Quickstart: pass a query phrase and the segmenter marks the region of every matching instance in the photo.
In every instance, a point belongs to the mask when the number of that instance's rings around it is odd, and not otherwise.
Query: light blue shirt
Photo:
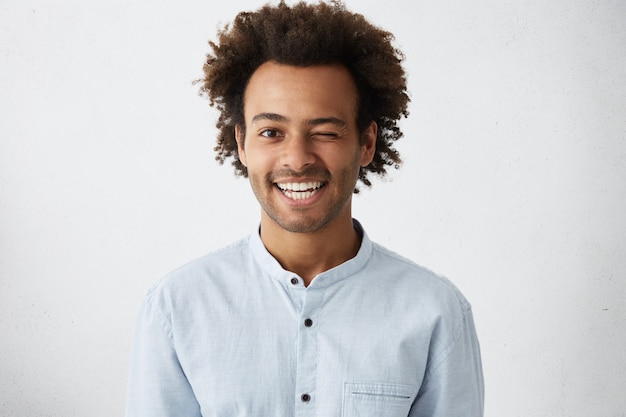
[[[284,269],[266,250],[258,233],[179,268],[163,279],[148,292],[139,315],[130,375],[126,417],[233,417],[238,416],[279,417],[306,416],[329,417],[478,417],[483,415],[483,383],[479,348],[469,303],[449,281],[370,241],[355,222],[363,236],[360,250],[354,258],[319,275],[306,288],[300,277]]]

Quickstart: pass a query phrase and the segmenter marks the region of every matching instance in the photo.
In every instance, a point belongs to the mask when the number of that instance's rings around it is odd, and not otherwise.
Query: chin
[[[315,218],[307,216],[300,216],[295,218],[288,216],[292,218],[288,218],[281,216],[274,216],[268,213],[270,217],[280,228],[289,232],[296,233],[314,233],[324,229],[333,218]]]

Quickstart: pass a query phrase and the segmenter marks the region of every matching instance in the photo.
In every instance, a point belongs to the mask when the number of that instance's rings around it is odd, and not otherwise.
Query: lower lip
[[[276,192],[280,195],[281,199],[289,205],[293,207],[299,208],[303,208],[312,205],[320,199],[326,188],[326,184],[315,191],[310,197],[296,200],[292,199],[287,196],[276,186],[274,186]]]

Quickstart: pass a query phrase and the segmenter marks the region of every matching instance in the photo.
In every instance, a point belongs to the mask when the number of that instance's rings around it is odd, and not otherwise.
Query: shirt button
[[[305,318],[304,325],[307,327],[311,327],[313,325],[313,321],[309,318],[307,318],[306,320]]]
[[[297,278],[293,277],[290,281],[292,285],[296,285],[300,282],[299,281]]]
[[[307,403],[311,400],[311,396],[308,394],[302,394],[301,399],[301,401]]]

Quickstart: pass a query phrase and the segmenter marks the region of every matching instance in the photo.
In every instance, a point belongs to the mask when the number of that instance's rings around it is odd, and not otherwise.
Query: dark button
[[[299,281],[297,278],[293,277],[294,278],[291,278],[290,282],[292,283],[290,284],[296,285],[300,282]]]
[[[301,399],[302,401],[306,403],[310,401],[311,400],[311,396],[308,394],[302,394]]]
[[[307,318],[306,320],[305,318],[304,325],[307,327],[311,327],[313,325],[313,321],[309,318]]]

